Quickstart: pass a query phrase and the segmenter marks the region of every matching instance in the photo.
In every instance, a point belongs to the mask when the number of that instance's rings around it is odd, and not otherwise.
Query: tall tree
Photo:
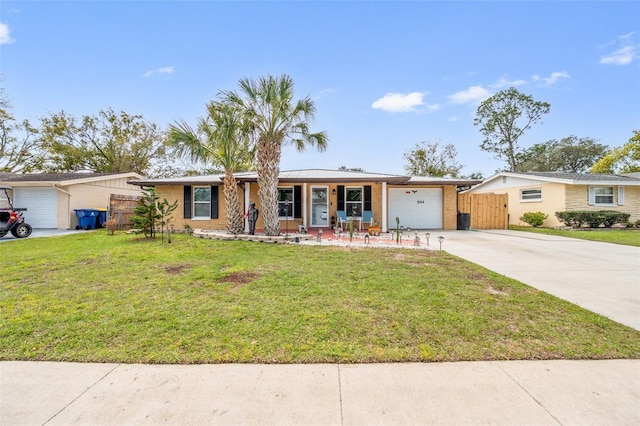
[[[0,172],[30,172],[33,165],[33,162],[39,149],[39,145],[36,137],[37,131],[26,119],[19,123],[11,112],[11,105],[4,92],[4,88],[0,87]]]
[[[42,119],[41,140],[45,155],[39,167],[44,172],[67,172],[85,170],[97,172],[135,172],[146,175],[153,174],[154,165],[160,166],[167,160],[163,134],[154,123],[147,122],[141,115],[131,115],[123,111],[119,113],[109,109],[100,111],[97,116],[84,116],[79,120],[63,111]]]
[[[412,149],[406,151],[402,156],[407,162],[404,167],[406,172],[412,176],[457,177],[462,167],[456,160],[457,154],[457,150],[453,144],[440,145],[440,142],[427,142],[425,141],[415,145]]]
[[[607,152],[608,148],[606,145],[600,144],[594,139],[589,137],[581,138],[572,135],[559,140],[550,140],[541,144],[536,144],[529,148],[525,149],[522,153],[517,156],[518,163],[517,167],[519,172],[547,172],[551,171],[572,172],[582,173],[587,171],[599,159]]]
[[[516,89],[512,87],[499,92],[482,102],[478,108],[474,121],[474,125],[482,125],[480,131],[486,137],[481,145],[481,149],[495,154],[496,158],[506,160],[509,165],[509,171],[517,172],[517,156],[519,152],[518,140],[526,130],[541,119],[543,115],[548,113],[550,109],[550,103],[536,101],[529,95],[522,94]]]
[[[603,156],[591,169],[591,173],[627,173],[640,172],[640,130],[633,130],[633,136],[623,146],[614,148]]]
[[[271,236],[279,235],[280,231],[277,202],[281,154],[283,144],[292,143],[299,151],[303,151],[307,145],[314,146],[322,152],[326,149],[328,139],[325,132],[311,133],[309,129],[309,123],[313,118],[316,111],[314,103],[309,97],[294,101],[294,82],[287,74],[279,77],[269,76],[256,79],[243,79],[239,81],[240,92],[226,91],[221,93],[227,101],[241,108],[247,121],[251,123],[252,140],[256,145],[256,163],[258,178],[258,195],[260,202],[265,234]]]
[[[207,116],[198,120],[197,130],[193,130],[190,126],[183,121],[170,126],[168,136],[169,144],[174,147],[178,155],[189,157],[191,161],[203,163],[207,167],[221,167],[224,171],[224,194],[226,206],[227,231],[232,234],[240,234],[243,229],[243,216],[239,200],[237,182],[233,173],[249,170],[253,160],[254,153],[249,143],[248,132],[239,110],[230,104],[212,101],[207,104]]]

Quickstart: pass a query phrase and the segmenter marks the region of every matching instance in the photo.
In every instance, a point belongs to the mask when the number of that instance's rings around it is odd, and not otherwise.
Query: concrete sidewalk
[[[116,425],[149,424],[187,425],[414,425],[418,424],[581,425],[640,425],[640,360],[610,360],[605,361],[511,361],[410,364],[369,364],[259,365],[237,364],[203,365],[140,365],[56,363],[46,362],[0,362],[0,425]]]

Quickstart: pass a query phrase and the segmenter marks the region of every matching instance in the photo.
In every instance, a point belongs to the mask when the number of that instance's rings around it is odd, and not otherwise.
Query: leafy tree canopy
[[[604,155],[591,169],[591,173],[629,173],[640,172],[640,130],[633,130],[633,136],[623,146],[614,148]]]
[[[0,172],[27,172],[32,171],[32,164],[38,151],[37,131],[26,119],[19,123],[11,112],[11,105],[4,91],[4,88],[0,87]]]
[[[506,160],[509,165],[509,171],[517,172],[517,157],[520,149],[517,141],[531,126],[539,121],[543,115],[548,113],[550,109],[550,103],[535,101],[532,96],[523,94],[516,89],[512,87],[499,92],[482,102],[478,108],[473,124],[482,126],[480,130],[485,138],[481,145],[481,149],[494,154],[497,159]]]
[[[450,144],[442,145],[438,142],[430,143],[425,141],[415,145],[412,149],[408,150],[402,155],[406,162],[404,167],[406,172],[413,176],[455,177],[458,177],[460,171],[463,167],[456,161],[457,151],[454,145]]]
[[[168,161],[163,134],[154,123],[147,122],[141,115],[131,115],[123,111],[117,114],[113,109],[102,110],[95,116],[86,115],[79,119],[69,115],[63,111],[42,119],[41,132],[41,140],[44,153],[38,165],[39,169],[46,172],[69,172],[87,170],[98,172],[135,172],[145,175],[166,175],[173,174],[167,168]]]
[[[572,135],[559,140],[550,140],[544,143],[536,144],[525,150],[517,156],[517,167],[519,172],[551,172],[556,171],[581,173],[588,171],[591,166],[608,151],[607,145],[600,144],[594,139],[589,137],[579,138]]]

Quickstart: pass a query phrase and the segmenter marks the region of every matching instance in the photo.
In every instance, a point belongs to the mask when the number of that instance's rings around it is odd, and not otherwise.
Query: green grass
[[[595,241],[640,247],[640,229],[605,229],[563,230],[547,228],[537,228],[511,225],[510,229],[519,231],[523,231],[542,234],[560,236]]]
[[[142,363],[282,363],[439,361],[529,359],[579,359],[640,358],[640,332],[443,252],[371,248],[365,249],[274,244],[240,241],[213,241],[177,234],[172,245],[121,233],[111,237],[101,231],[59,237],[30,239],[0,244],[1,291],[0,296],[0,360],[40,360]]]

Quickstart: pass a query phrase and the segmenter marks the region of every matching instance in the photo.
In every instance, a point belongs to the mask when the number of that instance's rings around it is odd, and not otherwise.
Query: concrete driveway
[[[486,231],[432,231],[432,241],[440,235],[446,237],[441,248],[450,253],[541,290],[627,325],[640,330],[640,248],[621,245],[507,230],[490,230]]]
[[[28,238],[33,238],[53,236],[61,236],[76,233],[90,232],[92,231],[78,230],[71,230],[49,229],[33,229],[32,234]],[[21,238],[16,238],[9,232],[4,237],[0,238],[0,243],[5,242],[11,241],[24,240]]]

